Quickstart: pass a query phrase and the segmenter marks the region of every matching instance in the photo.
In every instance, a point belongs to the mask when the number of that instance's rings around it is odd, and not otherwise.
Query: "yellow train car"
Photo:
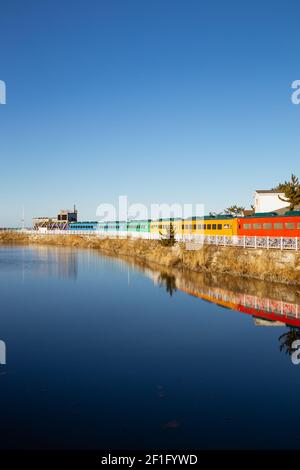
[[[206,216],[201,222],[197,224],[196,234],[212,235],[227,236],[233,236],[237,235],[238,225],[237,219],[232,217],[220,216],[214,217]],[[200,228],[201,223],[202,227]]]
[[[179,234],[178,229],[178,222],[182,223],[181,222],[181,219],[159,219],[161,220],[151,221],[150,226],[150,233],[156,235],[158,238],[161,234],[165,235],[169,233],[170,228],[170,224],[172,223],[176,234]]]
[[[150,233],[159,237],[160,234],[165,235],[170,231],[170,223],[172,223],[175,231],[175,234],[179,236],[198,235],[209,235],[232,236],[237,235],[237,228],[238,226],[237,219],[232,217],[220,216],[214,217],[206,216],[202,218],[194,218],[182,220],[183,219],[164,219],[156,221],[152,221],[150,224]]]

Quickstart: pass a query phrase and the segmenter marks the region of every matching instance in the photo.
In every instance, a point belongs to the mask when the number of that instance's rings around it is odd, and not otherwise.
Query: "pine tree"
[[[175,239],[176,234],[175,227],[174,229],[174,225],[171,221],[170,224],[168,228],[167,227],[167,232],[168,233],[164,234],[161,232],[159,232],[161,237],[160,242],[163,246],[174,246],[176,242],[176,237]]]
[[[232,206],[231,206],[226,209],[225,210],[225,214],[236,216],[239,216],[243,215],[245,208],[245,207],[234,205]]]
[[[292,174],[290,182],[286,182],[282,184],[278,185],[276,189],[280,190],[285,193],[285,198],[278,196],[280,200],[289,203],[290,207],[289,207],[292,212],[295,208],[295,207],[300,205],[300,186],[298,177],[296,175]]]

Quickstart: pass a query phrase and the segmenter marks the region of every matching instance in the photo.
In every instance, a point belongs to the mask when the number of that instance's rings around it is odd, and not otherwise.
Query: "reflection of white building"
[[[281,192],[274,190],[256,190],[254,198],[254,209],[255,213],[272,212],[280,209],[287,208],[288,203],[283,201],[278,197],[284,198],[285,194]]]
[[[264,319],[253,317],[254,321],[254,324],[257,326],[266,326],[277,327],[281,327],[285,326],[285,324],[281,322],[277,321],[275,321]]]

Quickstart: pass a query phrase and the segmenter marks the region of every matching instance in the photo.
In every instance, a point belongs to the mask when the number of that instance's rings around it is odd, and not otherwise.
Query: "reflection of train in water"
[[[155,284],[163,284],[168,292],[180,291],[230,310],[236,311],[253,316],[256,324],[289,326],[294,327],[300,327],[300,303],[299,294],[286,286],[282,287],[281,298],[272,298],[263,292],[261,295],[256,295],[257,287],[262,285],[261,281],[251,281],[247,280],[239,281],[239,287],[242,283],[242,291],[237,291],[233,290],[233,286],[222,276],[215,276],[215,280],[203,274],[195,273],[182,274],[184,273],[170,274],[166,272],[160,273],[149,269],[143,268],[144,273],[152,279]],[[227,287],[218,287],[221,285]]]
[[[110,235],[131,235],[142,236],[148,234],[159,237],[161,233],[165,234],[169,232],[171,222],[173,225],[177,236],[181,237],[185,235],[195,236],[200,235],[205,235],[209,236],[214,235],[228,236],[271,237],[300,237],[300,211],[290,211],[281,216],[276,213],[269,213],[255,214],[245,217],[235,217],[227,215],[214,216],[194,217],[187,219],[176,219],[142,220],[102,222],[70,222],[67,229],[75,233],[89,231],[93,231]]]
[[[212,287],[205,289],[201,289],[191,290],[183,285],[179,282],[178,288],[183,291],[189,294],[226,308],[244,313],[273,322],[280,322],[287,325],[300,327],[300,306],[299,304],[267,298],[261,298],[257,296],[248,294],[237,293],[220,288]]]

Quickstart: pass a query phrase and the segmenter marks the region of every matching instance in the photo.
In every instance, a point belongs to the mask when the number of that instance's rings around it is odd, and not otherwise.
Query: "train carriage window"
[[[222,230],[222,224],[218,224],[217,228],[218,230]]]
[[[207,228],[207,225],[205,223],[204,225],[204,230],[208,229]]]
[[[211,230],[211,224],[207,224],[207,230]]]
[[[266,230],[272,230],[272,223],[264,223],[263,225],[263,229]]]
[[[255,230],[260,230],[262,227],[263,226],[259,223],[254,223],[253,226]]]
[[[283,223],[275,223],[274,225],[274,229],[277,230],[282,230],[283,228]]]
[[[216,230],[217,229],[217,225],[216,224],[212,224],[212,230]]]
[[[193,230],[196,230],[197,227],[194,223],[193,228]]]
[[[230,229],[230,224],[224,224],[224,229]]]
[[[286,229],[293,229],[291,230],[295,229],[295,224],[290,222],[289,222],[285,224]]]
[[[250,230],[252,227],[252,225],[250,224],[244,224],[244,229],[246,230]]]

